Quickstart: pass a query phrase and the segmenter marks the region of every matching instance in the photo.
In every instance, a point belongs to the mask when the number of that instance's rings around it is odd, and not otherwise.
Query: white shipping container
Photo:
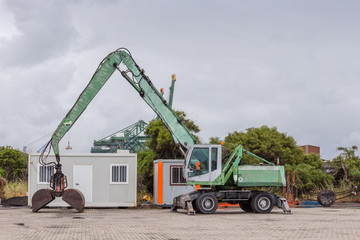
[[[137,154],[122,150],[115,153],[85,153],[87,154],[67,153],[61,154],[62,173],[67,177],[68,186],[67,189],[72,188],[80,190],[83,194],[85,198],[85,207],[132,207],[136,206],[137,184]],[[40,153],[32,153],[29,155],[28,168],[28,203],[31,207],[31,199],[35,192],[40,189],[50,189],[49,183],[51,175],[54,173],[54,166],[44,166],[39,163],[39,159]],[[62,200],[60,196],[47,205],[51,207],[64,207],[69,205]],[[55,155],[48,155],[47,162],[55,162]]]

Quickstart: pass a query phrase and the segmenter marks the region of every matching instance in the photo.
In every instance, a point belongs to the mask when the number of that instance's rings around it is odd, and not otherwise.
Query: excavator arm
[[[53,148],[57,161],[60,161],[59,148],[59,143],[64,136],[69,130],[84,111],[92,100],[114,72],[115,70],[119,70],[122,75],[135,89],[149,106],[156,112],[173,136],[175,143],[179,144],[186,150],[195,143],[195,139],[181,121],[177,115],[166,102],[162,95],[153,85],[148,76],[146,76],[144,70],[139,67],[134,60],[128,50],[121,48],[111,53],[103,59],[90,81],[74,105],[61,122],[53,134],[51,140],[51,144]],[[121,68],[123,64],[127,69],[122,71]]]
[[[50,183],[51,189],[40,189],[32,196],[32,204],[33,212],[36,212],[51,202],[57,197],[62,197],[63,200],[80,212],[84,209],[85,200],[83,195],[78,189],[70,189],[64,190],[67,186],[66,176],[62,173],[61,169],[59,149],[59,143],[64,136],[70,129],[85,110],[89,104],[111,76],[117,69],[125,79],[131,84],[144,100],[158,115],[171,133],[176,144],[179,144],[181,152],[185,155],[183,148],[186,150],[195,144],[195,139],[181,121],[177,115],[166,102],[162,95],[153,85],[148,76],[146,76],[144,70],[138,66],[127,49],[121,48],[107,55],[102,61],[88,84],[79,97],[74,105],[57,127],[50,140],[40,155],[39,162],[44,165],[54,164],[56,171],[51,178]],[[44,156],[46,152],[50,152],[52,146],[55,154],[56,162],[45,162],[48,155]],[[120,69],[125,67],[125,71]]]

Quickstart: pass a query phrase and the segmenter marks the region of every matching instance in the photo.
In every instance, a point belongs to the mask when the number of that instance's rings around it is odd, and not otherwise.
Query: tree
[[[337,150],[342,152],[338,155],[338,156],[333,159],[334,160],[328,163],[335,168],[334,176],[335,178],[338,182],[343,181],[357,185],[360,181],[360,157],[355,155],[355,153],[358,149],[358,147],[354,145],[354,146],[346,148],[347,147],[338,147]]]
[[[145,131],[145,135],[148,135],[149,139],[145,145],[149,148],[146,150],[138,153],[138,180],[139,190],[143,190],[145,188],[148,192],[152,192],[153,180],[153,161],[157,159],[175,159],[184,157],[181,153],[178,146],[175,143],[171,134],[164,124],[159,118],[150,122],[148,126]],[[176,112],[180,119],[188,129],[194,136],[198,143],[199,142],[199,138],[193,134],[200,132],[199,128],[192,120],[186,119],[186,114],[180,111],[176,111]]]
[[[323,188],[325,185],[329,185],[333,182],[333,178],[332,176],[328,174],[324,174],[322,170],[321,169],[309,164],[303,163],[300,164],[295,166],[293,166],[287,165],[286,170],[290,171],[295,170],[296,176],[296,187],[302,192],[309,192],[315,189]]]
[[[145,135],[149,136],[149,140],[146,145],[151,150],[156,153],[156,157],[159,158],[169,159],[184,158],[180,151],[178,146],[175,143],[171,134],[164,124],[160,119],[156,119],[158,120],[151,121],[145,131]],[[176,112],[180,119],[195,138],[199,143],[199,138],[195,134],[201,130],[199,128],[192,120],[186,119],[186,114],[181,111],[176,111]]]
[[[212,144],[221,144],[222,141],[221,141],[220,137],[210,137],[209,139],[209,143]]]
[[[9,146],[3,146],[1,147],[0,148],[0,174],[6,179],[10,181],[22,180],[26,180],[27,172],[27,159],[26,154]]]
[[[303,161],[304,155],[302,151],[296,144],[294,138],[283,133],[278,132],[277,128],[275,127],[270,128],[266,126],[262,126],[258,128],[254,128],[254,127],[246,129],[246,132],[237,132],[229,133],[225,140],[225,146],[231,153],[237,145],[241,144],[247,150],[271,162],[276,163],[276,158],[280,158],[281,162],[284,164],[296,165]]]
[[[138,177],[138,187],[139,191],[141,190],[145,190],[148,192],[152,192],[153,184],[153,162],[156,158],[156,153],[151,150],[148,149],[137,153],[138,159],[137,175]]]
[[[240,144],[247,150],[271,162],[276,163],[276,158],[280,158],[280,164],[285,165],[285,171],[291,171],[295,170],[296,174],[296,182],[297,186],[301,192],[308,192],[315,189],[318,186],[324,186],[332,183],[333,177],[322,172],[322,162],[320,159],[319,155],[313,154],[304,154],[302,150],[298,147],[294,138],[278,131],[276,127],[269,128],[266,125],[258,128],[249,128],[244,132],[237,132],[229,133],[225,140],[225,146],[230,152],[233,151],[236,146]],[[254,160],[249,158],[245,155],[243,159],[244,163],[254,163]]]

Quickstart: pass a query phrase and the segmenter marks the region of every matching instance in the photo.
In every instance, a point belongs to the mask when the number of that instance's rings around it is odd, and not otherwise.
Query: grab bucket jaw
[[[51,202],[57,197],[62,197],[59,194],[54,191],[50,189],[41,189],[36,192],[35,193],[32,198],[32,210],[33,212],[37,212],[42,208],[49,204]],[[83,195],[79,190],[75,189],[68,189],[64,191],[63,190],[62,200],[69,204],[69,205],[75,209],[80,213],[84,211],[85,201],[85,199]]]
[[[85,200],[84,195],[80,191],[76,189],[70,189],[64,190],[68,185],[66,176],[62,173],[61,168],[61,164],[59,163],[55,165],[56,173],[51,177],[50,184],[51,189],[41,189],[36,192],[35,193],[32,198],[32,211],[35,212],[39,211],[40,209],[44,207],[51,202],[57,197],[62,197],[63,200],[76,210],[80,212],[84,212]]]

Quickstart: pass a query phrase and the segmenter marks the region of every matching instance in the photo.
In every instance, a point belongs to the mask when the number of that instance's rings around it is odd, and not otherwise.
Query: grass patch
[[[5,195],[5,199],[12,198],[10,197],[26,196],[26,194],[28,191],[28,183],[24,181],[17,181],[15,182],[7,182],[6,186],[4,187]]]

